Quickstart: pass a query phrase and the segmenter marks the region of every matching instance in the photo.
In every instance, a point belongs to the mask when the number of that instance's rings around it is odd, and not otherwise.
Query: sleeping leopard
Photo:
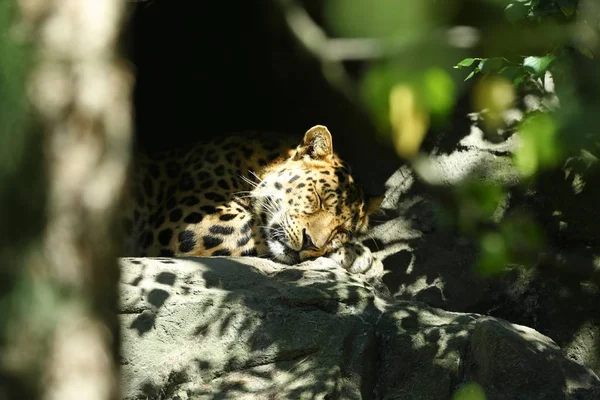
[[[293,264],[327,255],[350,272],[365,272],[373,261],[371,252],[354,239],[366,230],[370,216],[379,206],[380,198],[366,200],[362,190],[352,177],[348,166],[333,151],[331,134],[325,126],[317,125],[308,130],[299,146],[293,146],[289,140],[268,138],[257,135],[230,137],[196,145],[184,151],[174,151],[143,157],[135,163],[126,227],[128,239],[128,256],[250,256],[265,257],[284,264]]]

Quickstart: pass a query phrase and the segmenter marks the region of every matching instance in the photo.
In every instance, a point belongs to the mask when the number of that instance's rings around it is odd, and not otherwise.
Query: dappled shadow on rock
[[[380,318],[377,326],[379,355],[381,365],[379,379],[376,391],[376,398],[410,399],[415,398],[447,399],[451,397],[454,389],[462,380],[461,363],[467,347],[469,335],[475,324],[477,316],[454,314],[431,308],[422,303],[399,302]]]
[[[597,249],[600,245],[600,225],[590,221],[598,221],[600,217],[598,202],[600,198],[600,187],[597,183],[600,179],[600,166],[597,161],[590,162],[582,156],[569,158],[562,167],[543,172],[537,179],[535,189],[525,200],[544,228],[549,234],[553,244],[568,249],[574,247],[592,247]]]
[[[590,370],[567,358],[553,341],[530,328],[515,325],[493,318],[472,314],[452,313],[429,307],[423,303],[411,302],[399,302],[382,315],[376,327],[380,362],[379,377],[376,387],[375,398],[413,399],[417,398],[438,399],[450,399],[457,387],[466,382],[477,382],[483,388],[488,399],[564,399],[570,396],[596,393],[600,387],[600,381]],[[580,397],[584,399],[594,399],[594,397]]]
[[[292,267],[252,258],[192,258],[174,260],[170,265],[154,259],[139,259],[138,263],[123,260],[121,315],[123,330],[122,362],[123,390],[125,399],[293,399],[297,398],[378,399],[448,398],[466,380],[475,380],[485,386],[491,398],[515,398],[514,386],[504,385],[491,374],[486,374],[485,354],[494,354],[499,343],[518,349],[535,349],[535,353],[515,349],[506,362],[492,368],[509,368],[519,357],[524,365],[538,365],[539,357],[561,373],[550,375],[563,394],[597,390],[597,378],[584,367],[566,359],[551,340],[536,332],[524,337],[514,335],[515,326],[498,322],[503,329],[492,331],[484,327],[495,327],[496,319],[483,319],[477,314],[453,313],[430,307],[418,301],[398,301],[391,303],[377,296],[371,285],[324,260]],[[540,371],[532,369],[518,372],[526,379]],[[479,324],[484,335],[474,336]],[[567,380],[577,383],[577,387],[567,384]]]
[[[468,379],[479,382],[488,393],[499,392],[498,382],[502,382],[502,396],[492,398],[538,398],[542,392],[545,399],[565,399],[565,394],[570,395],[599,392],[598,378],[589,370],[565,356],[553,341],[528,327],[513,325],[491,318],[483,318],[477,322],[471,340],[465,374]],[[530,376],[530,371],[544,372]],[[573,398],[592,399],[595,397],[570,397]],[[506,393],[512,393],[514,397],[508,397]]]
[[[596,372],[600,371],[600,361],[597,356],[600,350],[600,340],[598,336],[600,324],[600,311],[597,306],[600,302],[600,289],[591,282],[565,279],[564,273],[544,267],[531,270],[517,268],[503,280],[489,286],[484,297],[488,301],[477,304],[480,309],[490,310],[489,315],[506,319],[516,323],[531,327],[552,338],[570,358],[588,366]]]
[[[415,178],[415,173],[406,166],[401,168],[389,179],[384,215],[370,234],[376,253],[383,261],[386,273],[383,280],[396,300],[422,301],[432,306],[451,311],[479,313],[498,317],[534,328],[555,340],[567,355],[600,373],[600,312],[595,305],[600,303],[600,274],[597,267],[597,224],[590,223],[599,212],[595,209],[598,197],[598,188],[590,183],[597,172],[591,168],[579,171],[573,160],[569,174],[561,170],[543,174],[534,190],[517,186],[518,180],[509,160],[510,154],[501,155],[465,145],[472,139],[467,137],[453,154],[433,155],[427,170],[431,177],[438,173],[436,182],[426,184]],[[500,184],[508,191],[502,210],[505,216],[515,212],[534,216],[547,234],[543,253],[539,254],[534,268],[514,264],[504,275],[490,276],[478,274],[475,268],[478,259],[479,237],[467,235],[452,223],[458,221],[459,209],[462,205],[453,194],[453,187],[465,180]],[[587,185],[577,185],[579,172],[587,174]],[[492,222],[482,230],[493,229]],[[499,146],[488,144],[493,149]]]
[[[177,259],[172,266],[153,259],[143,259],[142,264],[124,262],[122,281],[123,365],[125,398],[174,398],[179,392],[195,398],[215,399],[240,398],[310,398],[328,396],[335,398],[369,398],[375,381],[369,372],[375,369],[374,324],[381,312],[373,292],[358,279],[338,268],[332,269],[328,266],[307,268],[283,267],[265,260],[247,258],[239,259],[210,258],[206,259]]]
[[[415,180],[412,172],[405,168],[390,178],[388,196],[383,206],[397,211],[397,217],[390,212],[386,214],[392,216],[389,220],[380,222],[369,234],[378,242],[379,250],[375,252],[383,261],[386,274],[382,279],[396,299],[423,301],[433,306],[455,311],[463,311],[479,301],[488,281],[476,274],[473,268],[477,257],[477,244],[475,239],[461,235],[453,225],[442,221],[441,216],[452,212],[452,193],[448,187],[425,185]],[[480,176],[492,174],[493,166],[487,165],[488,157],[475,155],[471,156],[474,163],[454,168],[457,182],[462,178],[476,175]],[[442,171],[449,168],[446,164],[452,165],[454,161],[450,160],[440,160],[436,168]],[[504,173],[497,171],[494,179],[503,180]],[[446,184],[452,184],[453,180],[449,179]]]

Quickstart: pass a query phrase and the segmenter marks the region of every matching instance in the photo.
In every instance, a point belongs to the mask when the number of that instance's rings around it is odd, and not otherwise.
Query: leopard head
[[[290,264],[327,254],[341,247],[354,236],[365,231],[368,225],[369,216],[379,205],[380,199],[366,201],[362,188],[355,183],[348,167],[333,151],[331,134],[325,126],[317,125],[307,131],[302,141],[288,158],[274,165],[262,176],[262,180],[253,190],[253,212],[260,221],[272,257],[279,262]]]

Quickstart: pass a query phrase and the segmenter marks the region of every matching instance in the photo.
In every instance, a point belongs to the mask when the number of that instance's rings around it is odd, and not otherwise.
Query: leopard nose
[[[310,236],[306,231],[306,229],[303,229],[303,236],[302,249],[300,250],[311,250],[315,251],[320,249],[315,245],[315,244]]]

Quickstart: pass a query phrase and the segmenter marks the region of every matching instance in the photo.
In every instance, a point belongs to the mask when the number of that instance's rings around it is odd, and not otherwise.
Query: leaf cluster
[[[540,22],[546,18],[569,18],[575,15],[579,0],[511,0],[505,9],[505,15],[508,20],[513,23],[524,22]]]
[[[517,87],[528,79],[536,79],[542,77],[557,57],[551,54],[540,57],[536,56],[531,56],[523,57],[520,61],[516,62],[511,61],[503,57],[479,58],[465,58],[453,67],[459,69],[474,67],[465,79],[465,81],[470,79],[478,73],[485,74],[494,73],[512,81]]]

